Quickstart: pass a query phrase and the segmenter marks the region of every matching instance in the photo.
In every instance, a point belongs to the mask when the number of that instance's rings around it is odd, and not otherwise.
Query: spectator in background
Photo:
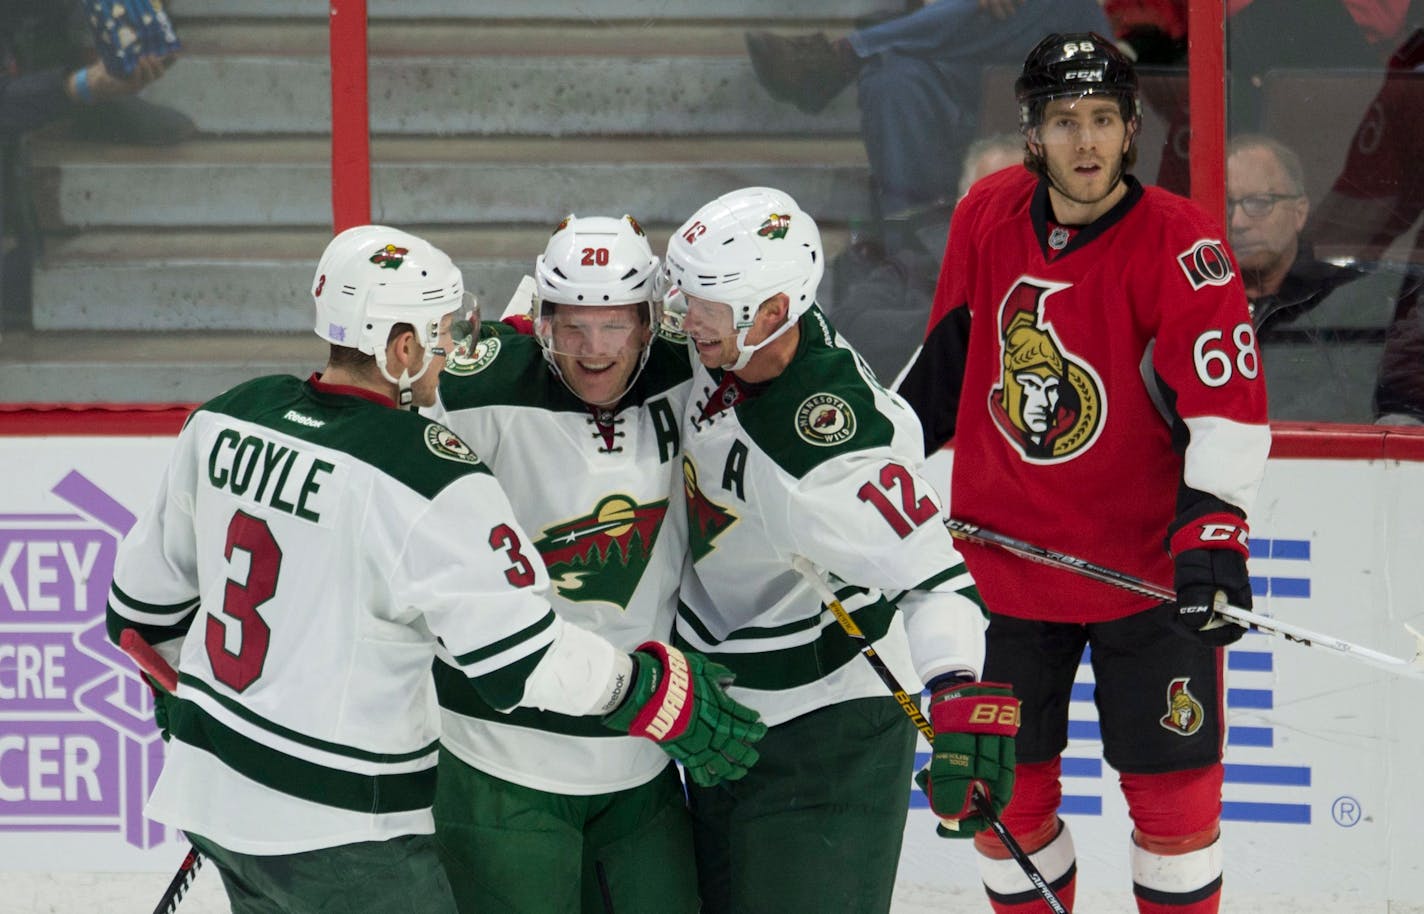
[[[148,56],[130,78],[112,77],[99,60],[79,3],[75,2],[29,3],[18,0],[0,0],[0,19],[10,28],[0,42],[4,46],[5,68],[11,78],[19,76],[21,92],[50,84],[57,75],[64,75],[67,101],[48,98],[30,101],[43,112],[39,123],[30,123],[25,130],[67,116],[72,117],[75,135],[84,139],[145,145],[170,145],[190,138],[197,130],[192,120],[179,111],[138,98],[136,94],[160,76],[174,60]]]
[[[1410,0],[1333,0],[1311,4],[1309,16],[1302,16],[1299,0],[1227,0],[1226,57],[1229,71],[1228,132],[1259,131],[1263,117],[1263,89],[1268,71],[1280,69],[1315,69],[1333,67],[1377,67],[1383,62],[1384,53],[1403,29]],[[1185,68],[1187,60],[1187,0],[1104,0],[1104,8],[1120,44],[1142,65]],[[1181,195],[1189,192],[1189,164],[1187,159],[1188,111],[1186,93],[1151,94],[1147,100],[1170,122],[1156,184]]]
[[[870,163],[875,217],[883,221],[884,246],[888,252],[916,245],[914,233],[921,214],[937,211],[942,218],[952,208],[958,168],[977,129],[983,70],[994,64],[1017,65],[1037,40],[1048,31],[1108,31],[1108,22],[1097,0],[938,0],[907,14],[830,40],[822,33],[787,38],[765,31],[747,32],[746,43],[758,79],[772,97],[812,114],[821,110],[852,82],[857,82],[862,133]]]
[[[1311,206],[1305,194],[1304,170],[1298,155],[1280,142],[1262,135],[1249,134],[1236,137],[1227,146],[1227,218],[1231,243],[1258,329],[1266,327],[1274,316],[1314,305],[1335,287],[1358,277],[1358,272],[1316,260],[1308,246],[1300,240]]]
[[[1229,233],[1251,307],[1267,384],[1272,419],[1369,423],[1375,416],[1370,400],[1378,382],[1387,412],[1410,415],[1410,390],[1419,388],[1421,340],[1414,341],[1410,323],[1395,321],[1381,366],[1381,342],[1394,317],[1400,274],[1333,264],[1316,256],[1312,244],[1301,237],[1310,212],[1301,161],[1294,151],[1267,136],[1249,134],[1234,138],[1228,146],[1227,183]],[[1405,288],[1417,290],[1420,277],[1413,270],[1405,274]],[[1424,400],[1414,399],[1412,410],[1424,414]],[[1414,371],[1408,370],[1414,352]]]
[[[830,269],[835,287],[825,312],[882,381],[888,382],[899,374],[917,349],[928,317],[949,222],[922,227],[916,247],[869,259],[856,247],[834,258]],[[1024,142],[1019,134],[997,134],[975,140],[968,148],[959,179],[959,195],[962,199],[974,182],[996,171],[1023,164]]]
[[[74,64],[57,48],[69,41],[70,29],[64,5],[0,0],[0,19],[7,27],[0,35],[0,315],[22,311],[27,304],[30,271],[40,240],[30,195],[27,164],[20,141],[27,132],[70,115],[80,123],[97,115],[99,122],[122,125],[118,138],[131,137],[136,133],[176,141],[192,132],[193,123],[180,113],[146,104],[134,95],[163,75],[171,61],[151,56],[142,59],[131,77],[114,78],[98,61]],[[155,134],[155,119],[140,119],[141,112],[162,113],[164,132]],[[186,132],[179,130],[178,118],[187,124]]]
[[[1311,241],[1341,257],[1378,263],[1392,256],[1387,251],[1412,228],[1424,209],[1424,171],[1418,167],[1424,155],[1424,126],[1419,118],[1420,100],[1424,98],[1424,28],[1411,32],[1390,58],[1384,83],[1368,108],[1352,139],[1345,164],[1307,230]],[[1418,307],[1421,267],[1418,261],[1424,248],[1423,231],[1414,237],[1414,248],[1403,255],[1410,262],[1397,296],[1393,320],[1387,333],[1375,395],[1376,421],[1387,424],[1419,424],[1424,421],[1424,310]]]

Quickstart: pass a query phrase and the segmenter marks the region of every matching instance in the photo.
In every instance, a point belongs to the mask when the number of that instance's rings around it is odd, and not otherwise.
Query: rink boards
[[[142,803],[162,763],[162,744],[151,724],[151,699],[130,665],[104,638],[103,611],[116,543],[152,497],[173,439],[167,435],[43,435],[7,420],[0,435],[0,676],[0,870],[171,871],[182,852],[180,839],[142,816]],[[1424,748],[1424,680],[1403,680],[1323,649],[1308,648],[1252,633],[1229,650],[1225,834],[1228,894],[1238,903],[1251,896],[1333,900],[1345,911],[1405,910],[1424,901],[1424,792],[1415,784]],[[1394,655],[1408,656],[1413,647],[1402,623],[1424,629],[1424,463],[1408,449],[1313,446],[1277,448],[1294,456],[1272,458],[1252,521],[1251,573],[1257,611]],[[1078,849],[1080,886],[1086,891],[1125,889],[1130,881],[1126,849],[1130,826],[1111,770],[1100,761],[1090,668],[1083,666],[1074,692],[1065,760],[1065,813]],[[915,791],[899,881],[933,888],[977,883],[971,846],[934,837],[931,816]],[[932,477],[945,483],[952,457],[944,452],[931,462]],[[105,427],[144,428],[111,415]],[[147,428],[177,428],[149,415]]]

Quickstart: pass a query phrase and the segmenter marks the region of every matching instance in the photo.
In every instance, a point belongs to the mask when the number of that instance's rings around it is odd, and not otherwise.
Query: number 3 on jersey
[[[274,596],[283,554],[266,522],[238,510],[228,524],[224,555],[229,564],[229,578],[225,586],[222,607],[209,613],[205,633],[205,646],[215,678],[235,691],[242,692],[261,675],[270,644],[270,627],[256,610]],[[243,555],[246,557],[246,569],[237,580]]]
[[[878,474],[878,482],[865,482],[857,492],[858,498],[876,508],[881,515],[899,537],[903,539],[926,521],[937,516],[939,507],[929,495],[917,497],[915,476],[903,465],[891,463],[883,467]],[[891,501],[890,494],[897,494],[898,506]]]

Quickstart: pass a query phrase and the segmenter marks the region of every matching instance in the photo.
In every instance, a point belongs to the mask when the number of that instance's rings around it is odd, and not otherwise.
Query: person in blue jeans
[[[820,112],[854,80],[859,96],[862,135],[871,168],[873,202],[884,225],[884,246],[891,252],[910,242],[919,216],[952,207],[965,151],[977,134],[983,69],[993,64],[1017,65],[1045,33],[1092,31],[1111,35],[1111,28],[1098,0],[938,0],[903,15],[856,30],[834,41],[822,33],[789,37],[763,31],[747,32],[746,43],[757,79],[772,97],[810,113]]]

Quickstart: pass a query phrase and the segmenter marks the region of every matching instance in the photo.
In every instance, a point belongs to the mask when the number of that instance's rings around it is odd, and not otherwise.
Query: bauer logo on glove
[[[1020,725],[1020,704],[1006,684],[988,682],[963,682],[933,691],[929,712],[935,734],[930,766],[918,773],[916,780],[929,799],[932,810],[942,818],[937,833],[943,837],[971,837],[974,832],[988,827],[987,819],[975,812],[975,790],[982,792],[998,815],[1010,800],[1014,778],[1015,750],[1014,740]]]

